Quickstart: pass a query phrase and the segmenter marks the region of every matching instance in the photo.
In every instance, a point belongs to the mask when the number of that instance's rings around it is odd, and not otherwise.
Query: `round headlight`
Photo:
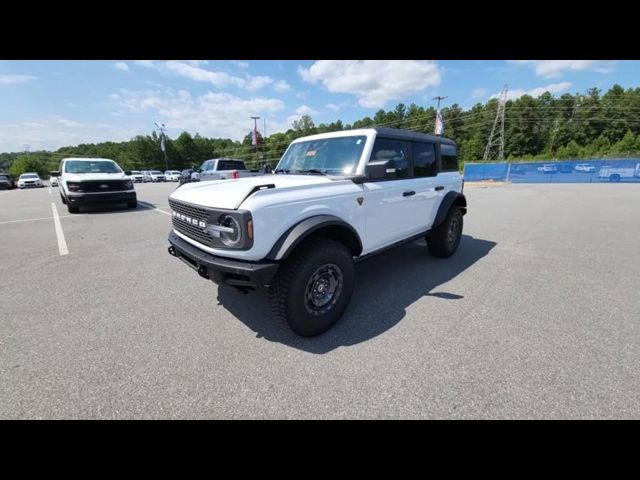
[[[229,215],[223,215],[218,220],[220,225],[229,228],[233,229],[233,232],[221,232],[220,238],[225,245],[231,247],[235,247],[239,245],[242,239],[242,230],[240,225],[236,219]]]

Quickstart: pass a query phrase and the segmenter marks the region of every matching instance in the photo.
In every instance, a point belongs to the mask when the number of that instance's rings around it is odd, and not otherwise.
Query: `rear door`
[[[415,206],[414,210],[414,220],[418,231],[425,231],[431,227],[445,187],[439,183],[438,173],[437,144],[431,142],[411,141],[411,152],[413,163],[413,179],[412,183],[416,192],[414,202]]]

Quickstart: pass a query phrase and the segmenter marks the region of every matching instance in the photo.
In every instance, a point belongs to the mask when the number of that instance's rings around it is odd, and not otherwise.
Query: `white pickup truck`
[[[624,178],[640,178],[640,163],[637,163],[635,167],[604,167],[600,169],[598,176],[602,179],[607,179],[612,182],[618,182]]]
[[[200,167],[199,172],[199,177],[200,181],[217,180],[236,178],[241,178],[261,175],[263,173],[257,172],[252,172],[247,169],[243,161],[225,158],[205,160]]]
[[[456,143],[445,138],[396,129],[373,128],[328,133],[296,139],[285,152],[273,174],[250,178],[189,183],[174,191],[169,197],[173,228],[169,236],[169,252],[205,278],[246,291],[267,286],[272,313],[300,335],[311,336],[324,332],[340,318],[347,307],[355,285],[354,262],[401,244],[426,238],[429,252],[434,256],[446,258],[454,254],[462,238],[463,216],[467,210],[462,177],[459,172]],[[388,288],[403,288],[392,281]]]

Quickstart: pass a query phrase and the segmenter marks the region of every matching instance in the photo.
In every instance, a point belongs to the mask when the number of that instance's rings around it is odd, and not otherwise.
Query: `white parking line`
[[[0,221],[0,225],[5,224],[24,222],[38,221],[45,220],[50,220],[55,217],[51,216],[49,217],[44,217],[28,219],[11,220],[7,221]],[[64,216],[59,216],[59,218],[64,218],[72,216],[70,215],[62,215]]]
[[[50,194],[52,193],[52,189],[50,187],[48,190],[49,195]]]
[[[69,253],[59,217],[58,214],[57,209],[54,203],[51,203],[57,240],[58,242],[59,252],[60,256],[67,255]]]
[[[162,210],[146,202],[140,201],[138,201],[138,205],[146,209],[154,210],[164,214],[167,215],[171,215],[171,213]]]

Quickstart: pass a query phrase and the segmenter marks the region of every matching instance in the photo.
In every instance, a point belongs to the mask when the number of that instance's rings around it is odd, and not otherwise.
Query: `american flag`
[[[443,132],[444,128],[444,123],[440,110],[437,110],[436,115],[435,130],[435,134],[440,136]]]

